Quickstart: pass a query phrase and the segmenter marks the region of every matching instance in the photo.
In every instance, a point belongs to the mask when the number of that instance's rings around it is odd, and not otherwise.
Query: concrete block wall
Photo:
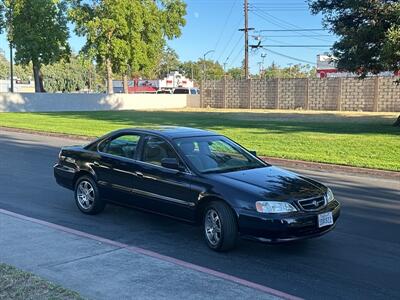
[[[249,108],[249,85],[247,80],[229,80],[225,79],[225,85],[226,97],[225,101],[226,105],[224,106],[227,108]]]
[[[341,110],[346,111],[374,111],[375,91],[375,78],[368,78],[363,80],[352,78],[347,78],[346,80],[342,80],[341,97]]]
[[[400,112],[400,85],[394,84],[395,78],[381,78],[375,77],[362,80],[354,78],[334,78],[320,79],[316,78],[306,79],[269,79],[233,80],[229,79],[219,80],[209,80],[204,82],[202,90],[203,107],[228,108],[278,109],[297,109],[329,111],[367,111]]]
[[[340,92],[340,79],[328,78],[330,79],[309,79],[309,88],[308,109],[313,110],[322,110],[320,111],[329,110],[339,110],[338,105],[338,99]]]
[[[400,82],[398,85],[393,78],[379,78],[379,89],[378,96],[379,100],[377,105],[378,111],[385,112],[400,112]]]
[[[278,80],[274,79],[252,79],[251,82],[251,108],[258,109],[264,109],[262,108],[272,109],[277,107]]]

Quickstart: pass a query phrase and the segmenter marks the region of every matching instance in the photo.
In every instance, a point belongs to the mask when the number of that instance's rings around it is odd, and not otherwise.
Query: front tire
[[[82,213],[92,215],[98,214],[104,210],[106,203],[100,197],[99,191],[95,182],[91,177],[87,176],[81,176],[76,182],[74,191],[75,201],[77,206]]]
[[[203,223],[203,227],[205,240],[208,246],[213,250],[221,252],[230,250],[235,248],[237,240],[238,232],[238,227],[235,215],[231,208],[223,202],[217,201],[212,201],[206,208],[204,212]]]

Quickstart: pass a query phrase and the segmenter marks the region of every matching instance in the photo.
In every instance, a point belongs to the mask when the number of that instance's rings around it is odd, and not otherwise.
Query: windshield
[[[188,160],[196,169],[202,173],[219,173],[265,167],[267,165],[250,154],[238,145],[223,136],[208,136],[206,137],[199,137],[181,138],[176,140],[178,146]]]

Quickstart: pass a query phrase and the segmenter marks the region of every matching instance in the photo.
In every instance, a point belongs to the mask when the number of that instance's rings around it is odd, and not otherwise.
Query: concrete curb
[[[389,171],[377,169],[362,168],[343,165],[339,165],[323,163],[311,162],[296,160],[285,159],[272,157],[260,157],[264,160],[271,164],[289,168],[302,169],[321,171],[333,171],[339,173],[344,173],[350,175],[360,175],[372,177],[378,177],[388,179],[400,179],[400,172],[393,171]]]
[[[184,261],[149,250],[139,247],[129,245],[91,234],[67,227],[16,213],[0,208],[0,215],[2,214],[16,219],[29,222],[43,226],[52,230],[60,231],[72,235],[82,238],[86,240],[91,240],[99,243],[99,245],[106,245],[117,248],[115,250],[125,250],[134,254],[146,256],[157,260],[169,263],[173,265],[204,274],[230,283],[235,284],[266,294],[266,298],[273,299],[302,300],[302,298],[259,284],[224,273]]]
[[[290,168],[323,171],[331,171],[353,175],[373,176],[388,179],[400,179],[400,172],[376,169],[364,168],[342,165],[323,163],[303,161],[272,157],[259,156],[264,160],[274,165]],[[57,133],[16,128],[0,126],[1,130],[12,132],[25,133],[62,138],[67,138],[73,140],[91,141],[97,137],[95,137]]]

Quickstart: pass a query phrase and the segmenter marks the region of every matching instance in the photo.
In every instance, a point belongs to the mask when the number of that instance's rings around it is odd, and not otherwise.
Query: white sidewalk
[[[263,290],[259,288],[253,288],[242,282],[238,283],[230,280],[188,267],[164,259],[155,257],[149,252],[148,256],[145,249],[124,247],[124,245],[92,236],[85,237],[85,233],[72,230],[69,233],[67,228],[37,220],[15,216],[0,209],[0,261],[24,270],[29,271],[51,281],[78,292],[84,297],[91,299],[220,299],[277,299],[281,296],[291,299],[290,295],[280,295],[278,291],[269,293],[267,287]]]

